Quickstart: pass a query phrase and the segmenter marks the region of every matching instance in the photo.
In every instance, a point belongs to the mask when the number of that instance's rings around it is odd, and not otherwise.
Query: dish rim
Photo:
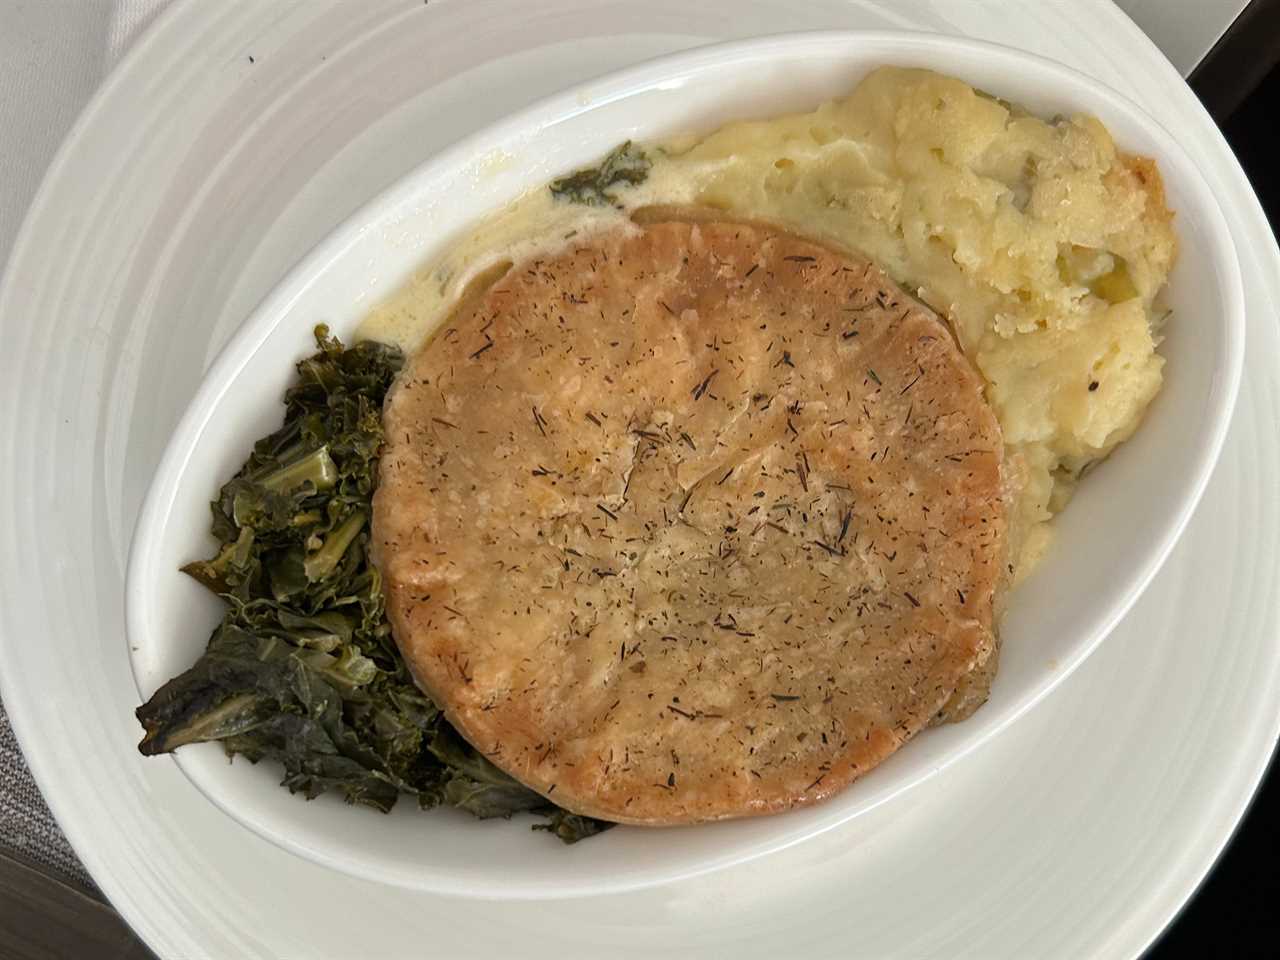
[[[1197,166],[1162,124],[1121,92],[1058,61],[1002,44],[923,31],[895,30],[822,30],[784,33],[710,44],[654,58],[570,87],[535,102],[429,156],[346,218],[298,261],[248,315],[213,360],[173,430],[144,497],[130,541],[125,580],[126,644],[148,634],[138,613],[145,594],[139,574],[181,487],[190,455],[226,391],[235,384],[242,367],[258,351],[304,292],[374,224],[392,220],[421,193],[420,183],[462,166],[539,127],[563,122],[606,103],[696,76],[707,69],[812,47],[811,54],[847,49],[848,44],[897,44],[920,51],[948,50],[987,54],[1061,78],[1079,95],[1128,113],[1162,143],[1157,161],[1184,166],[1202,200],[1227,297],[1222,314],[1224,354],[1206,421],[1213,426],[1195,461],[1194,471],[1160,537],[1145,548],[1143,562],[1124,593],[1101,612],[1069,658],[996,725],[961,742],[933,767],[906,777],[873,802],[844,812],[824,803],[829,815],[789,834],[773,836],[676,869],[641,871],[619,882],[602,881],[592,885],[560,883],[552,889],[495,887],[461,891],[426,880],[412,883],[361,861],[344,861],[257,822],[237,805],[228,803],[176,753],[171,758],[203,796],[237,822],[290,853],[355,876],[440,893],[485,898],[537,899],[610,894],[692,877],[750,860],[817,836],[896,797],[990,741],[1047,696],[1093,652],[1130,609],[1165,562],[1200,501],[1223,446],[1239,388],[1243,364],[1245,319],[1243,286],[1236,249],[1220,207]],[[127,651],[138,696],[146,696],[137,658]]]

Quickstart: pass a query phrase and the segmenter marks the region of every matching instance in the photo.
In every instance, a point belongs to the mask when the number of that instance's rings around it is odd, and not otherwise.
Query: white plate
[[[624,138],[649,142],[739,119],[813,108],[881,64],[935,67],[1045,115],[1089,113],[1101,119],[1124,149],[1158,158],[1169,203],[1178,213],[1180,253],[1166,296],[1175,317],[1161,349],[1171,371],[1139,434],[1092,474],[1056,525],[1056,543],[1032,577],[1014,592],[1002,624],[1002,665],[988,704],[969,722],[926,731],[857,784],[826,803],[788,814],[685,829],[618,829],[571,850],[551,851],[523,817],[501,825],[439,814],[426,818],[404,803],[389,817],[354,814],[333,794],[306,808],[279,788],[275,765],[228,764],[220,744],[192,745],[177,752],[176,763],[215,804],[265,837],[298,854],[362,877],[430,891],[485,897],[595,896],[683,878],[781,849],[840,825],[934,775],[1015,720],[1076,668],[1126,612],[1164,560],[1200,496],[1226,432],[1243,358],[1243,295],[1234,246],[1213,194],[1179,146],[1157,123],[1116,93],[1056,64],[996,45],[919,33],[823,31],[712,45],[670,56],[564,91],[445,150],[351,217],[283,279],[222,351],[177,427],[151,485],[133,538],[126,582],[126,620],[134,671],[143,698],[196,661],[222,607],[178,569],[184,561],[211,551],[207,503],[255,440],[278,424],[281,398],[296,359],[313,349],[311,329],[320,320],[349,341],[371,302],[380,302],[487,214],[555,176],[590,163]],[[495,173],[494,156],[511,158]]]
[[[1172,69],[1118,11],[1099,0],[1029,4],[756,0],[448,1],[420,5],[181,4],[155,26],[99,96],[55,164],[18,242],[0,297],[0,486],[6,493],[0,543],[0,658],[5,704],[57,816],[106,894],[161,955],[187,957],[489,956],[499,953],[569,956],[727,955],[1136,956],[1199,883],[1241,814],[1276,741],[1280,687],[1277,455],[1280,253],[1230,152]],[[456,138],[571,82],[695,42],[785,30],[849,26],[926,28],[982,36],[1067,60],[1135,98],[1174,133],[1208,175],[1231,223],[1247,284],[1249,354],[1232,433],[1201,508],[1165,569],[1105,646],[1017,726],[897,802],[807,844],[705,877],[626,895],[535,904],[466,902],[346,878],[273,848],[209,805],[174,767],[136,756],[135,692],[122,648],[122,567],[131,526],[160,452],[203,370],[182,361],[194,341],[206,360],[308,247],[381,188]]]

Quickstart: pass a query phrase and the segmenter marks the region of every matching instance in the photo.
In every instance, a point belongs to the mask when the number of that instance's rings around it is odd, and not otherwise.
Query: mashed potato
[[[692,204],[778,224],[804,235],[865,254],[949,321],[963,349],[985,378],[988,396],[1002,427],[1016,492],[1013,538],[1017,573],[1027,573],[1048,542],[1048,520],[1066,504],[1082,471],[1132,434],[1161,385],[1163,360],[1156,352],[1163,312],[1157,301],[1175,255],[1175,239],[1155,164],[1120,152],[1100,122],[1084,116],[1044,121],[955,79],[924,70],[881,68],[865,78],[847,98],[824,104],[811,113],[726,126],[708,136],[689,137],[650,149],[652,167],[644,184],[618,192],[616,208],[556,202],[546,189],[535,190],[469,234],[397,296],[373,311],[361,333],[414,349],[444,317],[469,280],[497,262],[515,260],[616,225],[644,205]]]
[[[984,376],[1022,487],[1019,510],[1020,568],[1028,569],[1047,541],[1044,523],[1065,504],[1082,470],[1131,435],[1161,385],[1163,359],[1156,353],[1162,311],[1157,302],[1175,254],[1175,240],[1158,172],[1151,161],[1120,153],[1102,124],[1087,116],[1041,120],[952,78],[921,70],[883,68],[866,77],[848,98],[824,104],[812,113],[726,126],[709,136],[668,145],[668,161],[695,185],[693,201],[742,215],[761,218],[867,254],[949,320],[962,347]]]

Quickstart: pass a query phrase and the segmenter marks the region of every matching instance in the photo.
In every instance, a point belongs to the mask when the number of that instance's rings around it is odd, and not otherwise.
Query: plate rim
[[[1126,943],[1141,943],[1144,948],[1154,941],[1181,909],[1212,868],[1256,794],[1260,780],[1275,753],[1280,722],[1273,717],[1266,732],[1267,750],[1242,754],[1244,773],[1232,779],[1231,800],[1225,804],[1210,843],[1213,852],[1191,851],[1195,863],[1190,870],[1180,870],[1174,894],[1152,894],[1146,921],[1137,930],[1125,930]],[[37,211],[42,212],[64,166],[82,138],[92,114],[97,112],[108,90],[120,85],[142,57],[142,52],[179,14],[195,7],[193,0],[177,0],[148,27],[104,79],[55,154],[18,232],[6,267],[17,263],[29,244]],[[1221,154],[1231,192],[1228,208],[1232,214],[1232,231],[1252,232],[1251,240],[1263,242],[1257,256],[1271,264],[1280,263],[1274,236],[1267,231],[1261,208],[1218,130],[1212,128],[1203,108],[1186,98],[1177,107],[1193,122],[1197,116],[1203,129],[1195,131],[1207,148]],[[173,943],[172,927],[156,925],[139,906],[134,885],[98,856],[91,830],[63,817],[56,794],[46,794],[61,824],[71,823],[76,851],[112,901],[125,905],[120,913],[154,946]],[[1154,71],[1166,73],[1168,81],[1183,86],[1182,78],[1124,13],[1104,0],[1093,0],[1095,8],[1088,12],[1100,21],[1107,16],[1116,30],[1127,34]],[[34,734],[24,735],[24,724],[33,721],[11,713],[15,732],[42,789],[51,775],[38,751],[32,753],[26,748],[35,741]],[[1151,917],[1160,918],[1152,930]],[[6,644],[0,634],[0,649]]]

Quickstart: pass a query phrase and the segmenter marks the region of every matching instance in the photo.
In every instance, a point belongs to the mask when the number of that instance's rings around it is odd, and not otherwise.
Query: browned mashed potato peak
[[[556,253],[524,261],[449,319],[406,369],[388,402],[381,483],[374,501],[374,545],[396,638],[417,679],[464,735],[501,767],[566,808],[601,818],[640,824],[684,823],[777,811],[828,797],[874,766],[924,727],[995,650],[994,607],[1006,571],[1008,511],[1001,432],[978,377],[941,321],[868,262],[772,229],[738,224],[667,222],[606,232]]]
[[[812,113],[728,125],[710,135],[670,145],[671,178],[695,184],[688,199],[739,215],[760,218],[867,255],[946,318],[985,380],[1020,482],[1014,521],[1018,572],[1029,570],[1045,547],[1049,519],[1066,504],[1082,471],[1130,436],[1161,386],[1163,359],[1156,352],[1164,312],[1159,302],[1177,247],[1156,164],[1120,151],[1102,124],[1087,115],[1043,120],[961,81],[926,70],[885,67],[868,74],[849,97],[824,104]]]

